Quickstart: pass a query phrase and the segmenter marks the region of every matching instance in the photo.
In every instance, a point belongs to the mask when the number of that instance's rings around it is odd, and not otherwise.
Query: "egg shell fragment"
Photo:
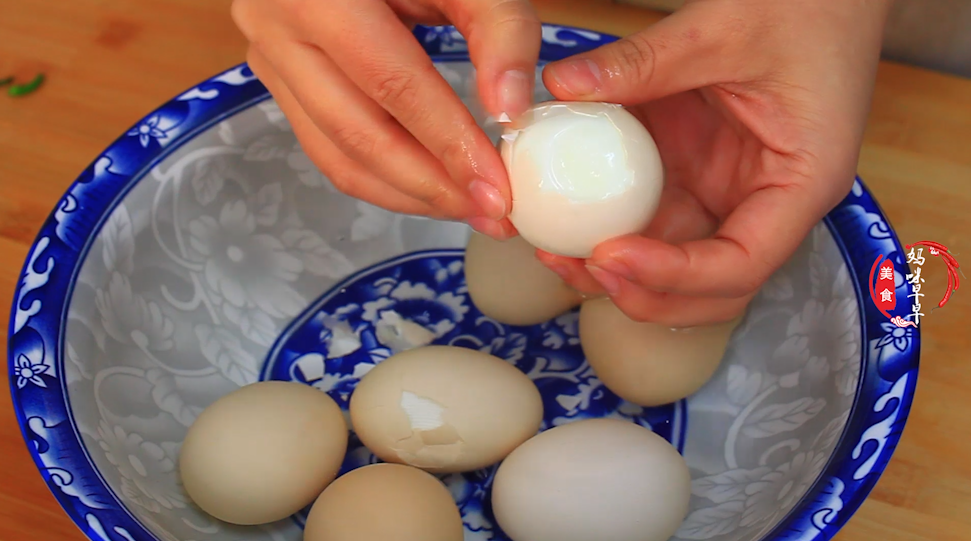
[[[687,513],[691,490],[691,479],[687,465],[676,449],[648,429],[625,420],[600,418],[577,421],[552,428],[529,440],[510,454],[499,467],[493,482],[492,505],[497,522],[506,534],[515,541],[666,541],[679,527]]]
[[[364,445],[384,461],[407,464],[438,473],[451,473],[475,470],[498,462],[521,443],[537,433],[542,420],[543,410],[540,393],[531,380],[513,365],[497,357],[472,349],[449,346],[426,346],[405,351],[385,359],[361,379],[351,397],[350,408],[352,426]]]
[[[340,408],[325,392],[297,382],[267,381],[245,386],[222,397],[205,409],[190,427],[180,451],[179,464],[181,481],[187,493],[200,508],[221,521],[242,525],[264,524],[286,518],[310,504],[338,474],[347,448],[348,428]]]
[[[530,244],[550,253],[577,258],[589,258],[595,246],[611,238],[642,232],[647,226],[658,208],[664,174],[659,152],[652,136],[638,119],[621,106],[607,103],[551,101],[536,105],[506,128],[498,144],[509,178],[512,197],[510,221]]]
[[[484,315],[502,323],[522,326],[538,324],[560,315],[581,303],[582,296],[536,258],[535,248],[520,237],[499,241],[478,233],[472,233],[465,254],[465,276],[469,294],[474,304]]]
[[[385,463],[365,466],[351,471],[334,481],[320,496],[312,507],[304,529],[303,541],[463,541],[464,528],[461,516],[448,489],[431,474],[409,466]]]
[[[582,349],[599,380],[616,395],[632,403],[647,407],[671,403],[694,394],[712,377],[722,360],[733,331],[740,321],[740,317],[726,323],[678,329],[652,323],[644,323],[631,320],[610,299],[594,299],[584,302],[580,309],[579,332]]]

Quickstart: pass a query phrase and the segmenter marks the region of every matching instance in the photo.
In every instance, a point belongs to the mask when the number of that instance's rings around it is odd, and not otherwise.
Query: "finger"
[[[657,211],[648,226],[641,234],[646,237],[661,240],[668,243],[677,244],[706,238],[712,235],[717,231],[718,223],[717,217],[707,210],[695,196],[677,183],[667,183],[663,188]]]
[[[712,238],[675,245],[646,237],[628,236],[608,241],[596,247],[588,264],[618,277],[632,281],[651,290],[693,296],[739,297],[755,292],[769,276],[791,256],[810,230],[826,212],[824,197],[799,184],[766,187],[750,195],[728,217]]]
[[[518,235],[518,232],[508,219],[496,221],[487,218],[477,217],[468,220],[467,224],[480,233],[484,234],[498,240],[505,240]]]
[[[729,299],[715,299],[703,297],[693,297],[653,292],[628,281],[621,281],[614,293],[610,296],[615,305],[630,318],[636,321],[649,322],[679,328],[720,323],[732,320],[742,314],[753,295]]]
[[[721,82],[733,82],[755,72],[759,67],[754,59],[741,54],[750,39],[746,21],[720,7],[717,2],[689,3],[670,16],[638,33],[588,52],[547,65],[543,72],[544,83],[557,99],[570,100],[603,101],[627,105],[639,103]]]
[[[435,26],[446,25],[450,24],[448,20],[434,4],[423,2],[416,2],[412,0],[386,0],[388,4],[405,24],[409,27],[413,29],[414,25],[419,23],[424,25]]]
[[[542,263],[557,274],[567,283],[582,294],[593,295],[601,294],[605,291],[601,286],[585,268],[583,260],[556,255],[537,249],[536,256]]]
[[[253,42],[255,47],[283,80],[301,107],[325,136],[350,158],[360,163],[375,175],[405,194],[438,209],[443,214],[456,219],[465,219],[482,213],[467,194],[451,180],[439,161],[382,109],[365,95],[339,71],[330,59],[319,50],[297,41],[279,24],[264,22]]]
[[[541,44],[542,25],[536,11],[528,0],[470,0],[466,2],[451,2],[443,6],[445,13],[467,40],[471,60],[476,68],[480,98],[487,111],[497,118],[504,113],[513,119],[522,114],[532,103],[536,68]]]
[[[669,184],[663,189],[657,213],[641,235],[671,243],[679,243],[706,238],[714,234],[718,226],[717,218],[707,211],[694,196],[676,184]],[[573,287],[586,294],[598,294],[604,290],[587,269],[585,261],[551,254],[537,249],[537,258],[559,275]]]
[[[476,123],[471,113],[435,68],[430,58],[388,5],[378,0],[335,0],[328,2],[302,2],[300,19],[305,35],[324,51],[352,81],[389,113],[440,161],[453,179],[466,188],[489,218],[502,219],[511,207],[511,199],[504,165],[493,143]],[[362,36],[372,37],[365,48],[361,46]]]
[[[394,212],[439,217],[438,211],[425,203],[402,193],[380,180],[362,166],[347,157],[324,135],[317,128],[264,57],[254,48],[249,49],[247,61],[251,69],[273,96],[290,123],[308,157],[316,164],[338,190],[348,195]]]
[[[754,294],[728,299],[704,297],[694,297],[650,291],[623,278],[607,274],[594,267],[584,267],[581,261],[540,252],[536,253],[544,264],[553,269],[571,286],[587,296],[609,295],[614,303],[629,317],[634,320],[668,325],[674,327],[684,327],[718,323],[730,320],[742,313]]]

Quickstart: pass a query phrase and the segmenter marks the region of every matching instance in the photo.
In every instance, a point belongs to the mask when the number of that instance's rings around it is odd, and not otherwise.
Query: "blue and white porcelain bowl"
[[[345,407],[357,379],[399,348],[381,315],[389,309],[429,329],[439,342],[481,349],[509,360],[534,379],[544,395],[546,427],[600,415],[627,418],[655,430],[683,452],[694,476],[690,513],[676,539],[734,541],[812,541],[829,539],[861,504],[891,457],[910,407],[917,378],[919,331],[891,326],[864,294],[871,262],[881,253],[905,270],[902,249],[879,208],[859,180],[845,200],[814,229],[791,260],[764,287],[734,335],[720,371],[696,396],[673,405],[646,410],[620,401],[597,381],[579,350],[576,312],[535,327],[510,327],[485,318],[469,300],[463,278],[463,247],[469,233],[465,226],[393,214],[342,195],[312,166],[268,92],[244,64],[212,78],[153,111],[103,152],[68,191],[41,230],[26,262],[11,318],[9,364],[13,401],[27,444],[45,480],[66,511],[91,539],[117,541],[298,541],[302,516],[264,527],[239,528],[218,523],[191,505],[180,486],[175,462],[187,428],[206,405],[237,387],[263,379],[297,380],[327,392]],[[493,470],[444,477],[462,511],[468,541],[506,540],[493,522],[487,496]],[[462,37],[450,26],[415,30],[442,74],[475,111],[473,74]],[[586,30],[548,26],[543,29],[542,61],[555,60],[616,39]],[[376,461],[353,437],[345,469]],[[907,296],[910,287],[897,272],[897,296]]]

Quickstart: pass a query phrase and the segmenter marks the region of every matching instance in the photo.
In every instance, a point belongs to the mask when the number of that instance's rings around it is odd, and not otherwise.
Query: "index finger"
[[[471,113],[436,69],[430,58],[389,6],[379,0],[333,0],[328,2],[300,2],[301,12],[298,17],[307,36],[326,52],[348,77],[395,118],[441,161],[452,178],[468,188],[490,218],[497,219],[504,217],[512,205],[504,166],[494,144],[477,124]],[[368,40],[363,47],[362,38]]]
[[[627,236],[602,243],[595,250],[588,264],[656,291],[683,295],[737,298],[753,293],[789,258],[827,209],[821,198],[810,193],[805,185],[794,184],[782,186],[768,186],[753,193],[732,212],[712,238],[675,245],[639,236]]]

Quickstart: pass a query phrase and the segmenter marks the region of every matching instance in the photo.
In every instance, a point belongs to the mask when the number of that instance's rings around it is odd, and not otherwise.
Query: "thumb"
[[[447,2],[443,9],[445,15],[465,37],[469,45],[470,58],[477,71],[476,75],[480,99],[488,112],[497,117],[503,113],[514,118],[523,113],[532,104],[536,65],[540,51],[542,27],[539,17],[528,0],[468,0],[460,2]]]
[[[740,61],[743,49],[749,40],[746,30],[746,22],[708,2],[689,2],[680,10],[640,32],[590,51],[547,65],[543,74],[544,85],[560,100],[599,101],[628,105],[638,104],[674,94],[723,82],[735,82],[753,67]]]

